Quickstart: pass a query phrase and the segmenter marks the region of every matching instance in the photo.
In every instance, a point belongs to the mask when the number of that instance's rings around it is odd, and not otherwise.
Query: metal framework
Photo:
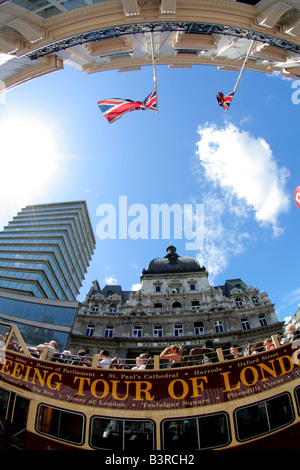
[[[180,31],[185,33],[202,34],[210,35],[214,34],[227,35],[258,41],[272,46],[276,46],[284,50],[296,53],[300,53],[300,46],[292,42],[267,34],[243,28],[217,24],[187,22],[149,22],[126,25],[119,25],[83,33],[69,37],[26,53],[21,56],[34,60],[66,49],[70,47],[104,39],[133,34],[155,32],[171,32]]]

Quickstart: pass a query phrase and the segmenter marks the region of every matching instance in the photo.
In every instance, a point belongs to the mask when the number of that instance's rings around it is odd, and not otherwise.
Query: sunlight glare
[[[23,118],[15,117],[0,122],[0,151],[1,173],[2,177],[1,186],[1,194],[5,195],[21,201],[25,201],[30,197],[34,197],[42,190],[47,189],[53,180],[58,167],[58,161],[60,157],[57,147],[57,138],[52,128],[47,123],[25,116]]]

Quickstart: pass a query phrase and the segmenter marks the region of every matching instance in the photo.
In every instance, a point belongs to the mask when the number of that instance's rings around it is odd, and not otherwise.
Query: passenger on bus
[[[282,344],[285,344],[296,340],[300,338],[300,332],[298,329],[297,331],[295,327],[293,324],[289,324],[286,330],[286,334],[283,339]]]
[[[81,349],[77,352],[77,356],[73,357],[70,363],[72,364],[70,365],[77,365],[90,367],[91,366],[91,362],[87,354],[87,352],[85,349]]]
[[[258,343],[252,344],[250,348],[249,354],[251,355],[259,353],[264,351],[265,350],[263,345],[264,344],[260,342]]]
[[[190,356],[195,356],[202,355],[202,359],[201,361],[203,364],[214,363],[218,362],[218,357],[216,352],[213,347],[213,343],[212,340],[207,340],[202,347],[198,348],[193,348],[190,352]]]
[[[110,358],[110,354],[108,350],[106,349],[105,349],[101,351],[99,355],[100,361],[98,361],[97,367],[108,369],[110,368],[112,363],[112,359]]]
[[[163,359],[168,359],[171,364],[171,367],[180,367],[182,364],[182,354],[183,350],[181,346],[177,345],[172,345],[172,346],[165,348],[165,350],[160,354],[160,358]]]
[[[70,363],[72,358],[72,354],[71,351],[67,350],[64,350],[62,354],[62,356],[64,360],[65,363]]]
[[[237,345],[232,345],[230,348],[230,352],[235,360],[235,358],[243,357],[242,353],[241,355],[240,347]]]
[[[48,343],[39,344],[36,348],[41,354],[45,348],[48,348],[48,351],[47,360],[52,360],[53,357],[56,352],[58,352],[57,347],[58,346],[56,341],[53,340]]]
[[[271,338],[266,338],[263,343],[265,350],[267,351],[275,348],[275,344],[274,346],[273,342]]]
[[[283,342],[283,338],[284,339],[282,334],[281,332],[277,332],[276,334],[278,341],[280,344],[284,344]]]
[[[180,436],[179,427],[179,425],[176,421],[172,422],[167,430],[167,437],[173,441],[175,441],[179,440]]]
[[[10,339],[8,346],[7,344],[7,349],[12,350],[16,352],[20,352],[20,347],[14,340],[14,335],[12,335]],[[5,334],[4,342],[6,343],[9,336],[9,332]]]
[[[149,358],[148,354],[143,353],[136,357],[136,366],[132,367],[132,370],[141,369],[145,369],[147,364],[148,358]]]

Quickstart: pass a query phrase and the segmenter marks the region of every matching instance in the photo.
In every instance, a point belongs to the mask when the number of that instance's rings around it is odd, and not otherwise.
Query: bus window
[[[147,451],[153,450],[155,448],[154,443],[154,429],[153,422],[149,421],[125,420],[124,425],[124,450],[141,449]]]
[[[277,429],[291,423],[294,419],[294,414],[290,396],[289,394],[282,394],[266,402],[270,422],[270,426],[271,430]]]
[[[91,426],[90,443],[91,447],[98,449],[109,450],[118,450],[122,449],[122,444],[123,424],[122,420],[112,419],[107,418],[93,417],[91,421]]]
[[[84,415],[77,413],[44,405],[40,405],[38,411],[36,425],[37,432],[44,434],[57,439],[79,445],[83,444],[84,438],[84,431],[85,419]]]
[[[230,434],[228,416],[226,413],[222,412],[223,413],[218,413],[190,418],[185,418],[178,420],[165,420],[162,425],[163,450],[188,449],[194,450],[201,449],[209,449],[226,446],[230,443]]]
[[[163,449],[168,450],[199,449],[198,439],[197,422],[196,418],[185,418],[187,419],[173,420],[167,420],[163,422]]]
[[[3,389],[0,389],[0,447],[1,449],[4,445],[4,441],[5,423],[6,415],[8,407],[9,398],[10,394],[9,392]]]
[[[204,416],[198,417],[198,424],[200,440],[200,449],[210,449],[218,447],[227,446],[230,442],[230,428],[228,420],[228,415],[224,413],[217,413]]]
[[[22,450],[25,448],[25,444],[26,430],[27,420],[29,405],[29,400],[20,396],[16,396],[12,420],[11,442],[11,446]]]
[[[295,396],[298,410],[298,414],[300,417],[300,387],[297,387],[295,390]]]
[[[289,424],[294,420],[294,414],[289,393],[285,393],[264,401],[263,401],[235,410],[234,414],[235,418],[237,437],[238,441],[242,441],[260,436],[280,428]]]
[[[147,420],[136,420],[114,419],[94,416],[91,421],[90,444],[92,448],[106,450],[130,450],[135,449],[152,450],[155,448],[154,439],[154,422]]]

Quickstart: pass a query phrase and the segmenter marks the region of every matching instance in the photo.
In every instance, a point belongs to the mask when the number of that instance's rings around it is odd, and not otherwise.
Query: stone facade
[[[208,339],[212,339],[216,347],[226,348],[235,343],[243,345],[261,340],[281,330],[282,326],[278,321],[274,306],[265,292],[259,292],[258,288],[246,285],[241,279],[227,280],[224,285],[214,287],[209,284],[207,270],[191,257],[180,257],[176,252],[176,247],[170,246],[165,257],[152,260],[141,276],[141,288],[137,291],[123,291],[120,286],[105,286],[102,290],[96,280],[79,309],[72,331],[69,347],[74,354],[79,348],[86,348],[90,355],[98,353],[103,348],[108,348],[113,356],[118,355],[121,359],[132,358],[144,351],[151,355],[158,354],[168,345],[175,343],[182,345],[186,354],[192,347],[202,344]]]

